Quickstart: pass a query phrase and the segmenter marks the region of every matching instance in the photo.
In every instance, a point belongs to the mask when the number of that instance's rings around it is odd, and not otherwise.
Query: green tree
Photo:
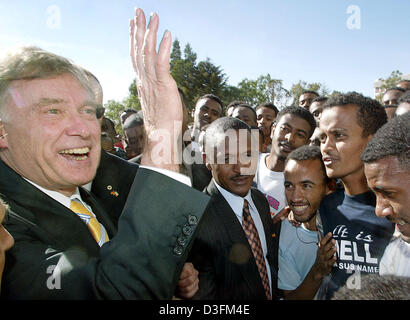
[[[196,68],[197,72],[196,73],[195,85],[196,93],[193,100],[197,100],[202,95],[210,93],[220,97],[223,95],[224,90],[226,87],[227,78],[220,66],[214,65],[208,57],[205,61],[199,62]]]
[[[391,72],[390,76],[385,79],[382,78],[378,79],[384,82],[382,86],[381,85],[381,89],[385,90],[390,88],[393,87],[397,86],[397,85],[402,78],[401,78],[403,74],[402,72],[398,70],[395,70]]]
[[[300,80],[295,84],[293,84],[290,90],[290,94],[293,99],[293,103],[294,105],[298,105],[299,101],[299,97],[300,97],[303,91],[308,90],[314,91],[318,93],[319,95],[324,96],[328,96],[330,92],[329,90],[324,84],[316,82],[312,83],[308,83],[305,81]]]
[[[288,91],[283,86],[283,81],[279,79],[272,79],[269,74],[259,76],[256,80],[250,80],[246,78],[238,84],[238,88],[240,91],[240,95],[238,96],[238,100],[242,100],[253,106],[256,106],[263,103],[273,103],[280,108],[287,105],[290,95]]]
[[[174,63],[177,61],[182,60],[181,55],[181,51],[180,44],[178,39],[176,39],[173,41],[172,52],[171,50],[170,61],[170,65],[171,73],[174,67]]]

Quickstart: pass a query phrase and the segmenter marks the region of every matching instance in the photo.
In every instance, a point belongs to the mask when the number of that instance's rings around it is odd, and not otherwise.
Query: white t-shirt
[[[410,243],[405,242],[400,236],[391,242],[386,248],[383,255],[380,263],[379,272],[380,275],[393,275],[397,276],[410,277]]]
[[[284,180],[284,176],[283,172],[278,172],[270,170],[266,165],[265,158],[270,154],[266,153],[259,154],[258,167],[257,172],[255,178],[257,185],[257,189],[263,193],[267,199],[270,207],[270,213],[272,218],[284,208],[287,204],[285,195]]]

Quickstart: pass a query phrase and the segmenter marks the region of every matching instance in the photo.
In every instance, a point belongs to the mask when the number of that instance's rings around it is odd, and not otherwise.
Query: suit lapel
[[[207,188],[207,193],[211,196],[212,206],[214,206],[222,222],[225,226],[228,235],[232,243],[232,245],[239,244],[247,248],[250,256],[248,263],[236,264],[235,265],[239,270],[248,285],[249,291],[254,298],[265,296],[265,292],[262,283],[256,263],[256,261],[254,257],[247,238],[234,212],[226,200],[218,190],[213,180],[211,182]],[[232,263],[230,260],[228,263]]]
[[[0,184],[0,192],[5,198],[14,214],[22,218],[20,221],[26,221],[39,238],[46,239],[63,250],[75,246],[83,248],[91,255],[97,256],[99,253],[99,247],[83,221],[76,214],[35,187],[12,170],[0,160],[0,181],[8,181],[7,184]]]

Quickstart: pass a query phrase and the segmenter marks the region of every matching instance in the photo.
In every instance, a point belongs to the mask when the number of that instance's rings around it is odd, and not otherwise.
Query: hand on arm
[[[152,13],[147,29],[145,14],[139,7],[135,12],[135,18],[130,21],[130,53],[133,66],[136,73],[136,84],[139,98],[144,117],[144,123],[147,134],[147,140],[141,161],[142,165],[158,167],[179,172],[178,150],[174,150],[174,140],[181,138],[183,113],[182,104],[176,84],[170,73],[170,52],[172,44],[172,38],[169,31],[165,32],[157,52],[156,48],[159,19],[157,14]],[[162,147],[163,155],[160,159],[154,157],[154,149],[161,150]]]

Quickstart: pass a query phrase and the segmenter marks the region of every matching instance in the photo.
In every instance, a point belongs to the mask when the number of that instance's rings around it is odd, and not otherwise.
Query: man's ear
[[[3,124],[0,119],[0,149],[8,148],[8,144],[7,133],[5,129],[4,124]]]
[[[273,140],[273,134],[276,127],[276,121],[274,121],[271,126],[270,138]]]

